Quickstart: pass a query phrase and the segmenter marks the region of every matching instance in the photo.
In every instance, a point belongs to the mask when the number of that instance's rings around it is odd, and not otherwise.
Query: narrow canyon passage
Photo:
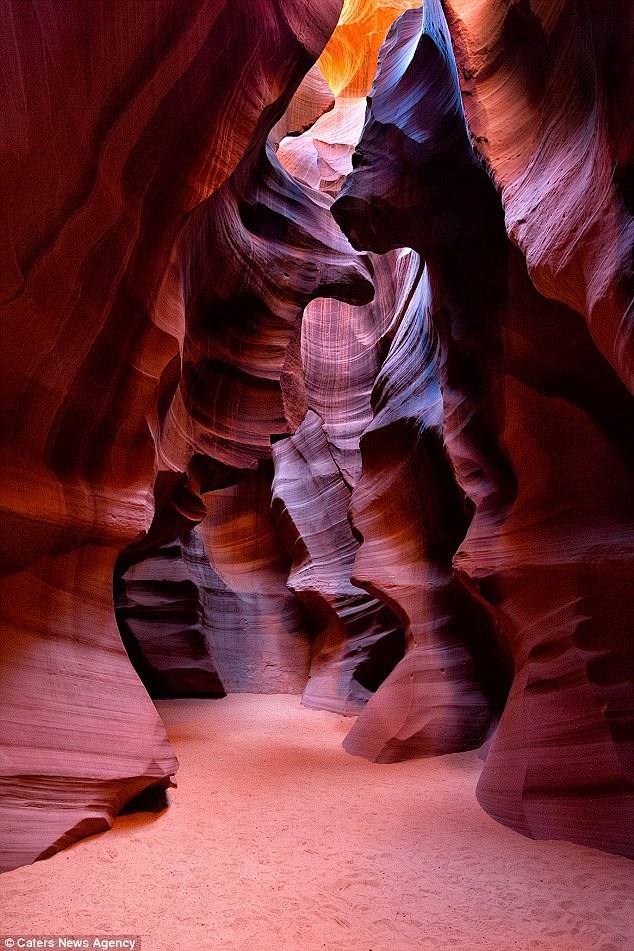
[[[164,700],[157,705],[179,759],[178,788],[169,792],[170,807],[161,814],[141,813],[118,816],[111,832],[86,839],[44,861],[3,875],[0,919],[4,933],[140,935],[142,951],[426,951],[627,951],[634,943],[634,866],[626,859],[565,842],[534,842],[494,822],[479,808],[473,791],[483,764],[475,751],[381,766],[346,754],[340,744],[351,724],[348,717],[301,708],[298,696],[234,694],[222,700]]]
[[[634,193],[632,0],[0,0],[0,83],[8,102],[0,117],[0,396],[0,948],[63,949],[67,944],[24,944],[26,935],[139,937],[135,951],[628,951],[634,949]]]

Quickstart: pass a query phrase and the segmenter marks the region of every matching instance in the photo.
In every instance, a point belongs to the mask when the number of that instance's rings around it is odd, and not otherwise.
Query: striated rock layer
[[[376,68],[378,52],[390,26],[399,14],[410,7],[420,5],[420,0],[344,0],[338,24],[318,61],[318,65],[338,99],[364,97],[369,93]]]
[[[437,364],[442,394],[443,438],[458,483],[473,506],[473,518],[452,562],[466,589],[487,610],[498,631],[501,654],[511,651],[514,672],[511,690],[478,787],[479,802],[497,819],[532,836],[564,838],[632,856],[634,704],[631,631],[632,525],[631,398],[591,337],[580,313],[542,297],[529,280],[523,255],[507,243],[499,199],[471,149],[448,32],[440,2],[428,0],[423,11],[409,11],[397,22],[386,42],[354,168],[333,212],[355,244],[378,252],[407,243],[427,261],[433,295],[432,314],[438,345]],[[369,755],[374,736],[367,735],[356,751]],[[564,177],[558,199],[565,205],[569,181]],[[609,356],[621,351],[619,342],[600,348]],[[516,85],[527,81],[520,71],[514,74]],[[550,201],[557,202],[557,186],[553,184]]]
[[[151,697],[188,696],[225,696],[225,691],[212,656],[206,632],[208,618],[201,592],[214,581],[214,576],[199,534],[194,529],[184,535],[153,547],[123,571],[115,570],[114,598],[117,621],[125,649]]]
[[[634,159],[632,63],[634,17],[628,0],[617,0],[609,5],[559,0],[549,3],[448,0],[447,5],[461,76],[466,111],[477,149],[490,169],[501,194],[509,235],[524,253],[531,278],[542,295],[564,303],[585,317],[595,343],[629,387],[633,387],[634,276],[632,249],[634,242]]]
[[[310,624],[299,601],[286,585],[290,567],[290,558],[277,533],[271,513],[272,464],[268,461],[260,464],[257,471],[249,473],[238,484],[206,494],[208,513],[199,528],[213,571],[213,578],[203,586],[202,593],[207,615],[206,631],[214,659],[226,689],[231,692],[301,693],[307,680],[311,646]]]
[[[389,606],[360,589],[351,576],[358,543],[347,519],[350,502],[361,473],[360,437],[372,418],[371,392],[385,354],[385,335],[400,301],[396,255],[369,258],[375,291],[374,301],[359,307],[337,300],[320,298],[307,305],[302,318],[301,352],[306,398],[311,409],[293,437],[274,443],[273,508],[279,533],[294,561],[288,582],[312,616],[315,638],[310,667],[310,678],[301,698],[304,705],[349,714],[358,713],[403,654],[403,631]],[[299,138],[283,140],[278,156],[290,172],[329,194],[335,194],[351,168],[352,149],[361,131],[363,100],[343,99]]]
[[[83,834],[105,828],[121,805],[149,784],[167,784],[177,765],[158,717],[122,646],[112,611],[112,575],[117,555],[151,522],[155,450],[148,423],[159,440],[159,423],[178,383],[184,300],[174,245],[192,211],[223,185],[247,151],[257,152],[335,27],[341,4],[335,0],[321,2],[318,15],[302,0],[166,2],[51,5],[40,0],[2,4],[4,47],[1,67],[9,104],[2,117],[2,269],[3,333],[2,478],[3,482],[2,583],[2,785],[1,850],[4,869],[30,861]],[[187,339],[184,377],[193,414],[200,405],[189,368],[196,362]],[[218,354],[203,354],[209,373]]]
[[[353,161],[354,169],[332,211],[355,242],[379,253],[405,244],[417,249],[427,262],[426,274],[411,273],[402,290],[401,322],[394,327],[393,349],[375,389],[375,420],[363,439],[366,483],[353,506],[353,518],[365,538],[355,575],[396,600],[408,634],[408,653],[355,727],[347,743],[351,750],[373,758],[388,759],[419,752],[429,754],[473,747],[483,740],[505,688],[505,675],[487,689],[480,676],[491,663],[498,674],[504,670],[504,647],[496,652],[482,611],[457,582],[450,562],[470,523],[460,488],[473,503],[495,508],[514,483],[497,448],[499,423],[494,410],[492,370],[500,360],[499,315],[505,299],[506,236],[494,189],[471,153],[447,32],[440,7],[428,3],[424,10],[411,10],[398,20],[384,46],[364,130]]]
[[[196,478],[208,511],[201,527],[215,578],[199,595],[205,606],[205,632],[222,681],[229,690],[303,690],[311,641],[316,636],[305,703],[356,713],[399,656],[401,636],[390,610],[351,584],[347,545],[356,546],[346,519],[351,488],[360,467],[359,437],[371,416],[370,392],[382,357],[379,346],[393,284],[390,264],[377,261],[375,268],[349,246],[329,213],[332,197],[311,187],[322,182],[296,181],[278,161],[273,149],[280,134],[298,132],[331,106],[314,68],[271,135],[266,153],[246,156],[230,180],[192,215],[180,243],[186,329],[183,347],[183,374],[167,412],[159,422],[163,464],[188,471],[188,486],[196,495]],[[271,485],[266,466],[271,440],[296,429],[309,404],[322,416],[326,434],[304,448],[318,468],[322,451],[337,483],[339,530],[321,548],[312,601],[302,590],[303,607],[286,584],[290,562],[270,521]],[[284,479],[307,497],[294,499],[301,508],[301,536],[319,533],[326,499],[321,482],[311,488],[302,454],[292,462],[285,454]],[[356,108],[355,119],[332,144],[336,168],[347,173],[362,114]],[[341,598],[334,607],[328,594],[330,562],[340,574]],[[282,140],[310,147],[320,134],[320,118],[305,136]],[[173,525],[173,504],[152,528],[161,540],[164,519]],[[282,530],[282,541],[294,556],[293,539]],[[377,286],[380,304],[365,304]],[[358,667],[362,682],[346,683]],[[258,476],[245,472],[260,459]],[[283,451],[276,443],[276,467]],[[192,506],[192,522],[201,517]]]
[[[287,583],[303,602],[316,623],[318,635],[310,666],[310,678],[301,700],[307,706],[348,714],[358,712],[402,653],[402,636],[396,620],[387,607],[355,586],[350,578],[357,544],[347,519],[351,493],[330,450],[320,416],[310,411],[295,435],[274,444],[275,478],[273,484],[273,508],[279,532],[294,559]]]
[[[178,766],[147,692],[214,694],[228,690],[301,691],[305,704],[359,715],[345,742],[348,750],[382,762],[473,747],[499,722],[477,790],[489,814],[527,835],[564,838],[632,856],[634,698],[631,596],[634,535],[631,428],[632,146],[625,2],[614,3],[614,16],[572,0],[430,0],[404,13],[389,33],[362,123],[373,59],[389,24],[410,0],[254,0],[155,0],[151,3],[10,0],[2,5],[2,166],[0,295],[3,326],[2,476],[0,849],[3,869],[29,862],[108,825],[120,807],[148,786],[166,787]],[[112,575],[123,644],[113,616]]]
[[[368,278],[321,202],[314,204],[310,191],[297,186],[278,164],[272,151],[279,136],[300,131],[333,105],[332,93],[315,66],[303,80],[285,112],[268,136],[268,145],[245,158],[229,181],[191,215],[172,263],[170,299],[184,326],[180,341],[184,359],[174,360],[162,377],[154,427],[161,454],[161,468],[155,484],[155,517],[146,538],[133,544],[119,559],[123,585],[115,603],[125,642],[152,693],[163,694],[167,682],[148,675],[157,642],[161,644],[162,663],[189,673],[179,688],[199,680],[196,660],[182,638],[189,624],[182,602],[162,567],[164,548],[175,554],[174,572],[189,576],[193,527],[206,517],[207,548],[218,540],[222,549],[211,568],[205,552],[194,560],[201,570],[195,595],[201,627],[198,651],[215,653],[230,690],[302,689],[291,661],[280,648],[273,659],[259,642],[267,638],[266,623],[301,627],[294,598],[276,582],[275,549],[284,561],[283,549],[265,525],[270,499],[270,478],[254,477],[251,468],[270,454],[270,432],[293,429],[305,411],[298,343],[302,305],[330,273],[341,277],[342,285],[358,283],[366,295],[372,292]],[[135,612],[145,618],[131,637],[125,591],[131,571],[142,574],[146,585],[135,587]],[[302,248],[309,248],[320,263],[306,280]],[[262,541],[272,545],[271,572],[264,570]],[[241,539],[239,524],[252,525],[253,537]],[[237,507],[233,515],[219,499],[231,497]],[[246,572],[252,577],[245,591],[241,580]],[[268,597],[271,610],[259,610]],[[291,649],[294,643],[292,636],[283,642]]]
[[[179,265],[185,326],[182,348],[182,371],[175,385],[165,376],[165,399],[160,401],[156,430],[161,469],[159,479],[171,479],[170,472],[181,472],[190,496],[186,508],[173,498],[157,516],[148,540],[161,542],[174,522],[174,509],[195,525],[208,512],[202,530],[215,578],[199,595],[205,604],[205,631],[222,679],[229,690],[299,691],[304,687],[310,638],[299,603],[285,586],[287,554],[278,541],[268,513],[271,502],[271,477],[264,465],[271,456],[271,437],[292,432],[301,423],[307,408],[301,349],[301,318],[305,307],[315,298],[338,298],[355,305],[369,301],[374,291],[366,257],[353,250],[329,214],[332,198],[295,181],[278,161],[273,147],[278,130],[300,128],[331,104],[313,75],[310,83],[302,87],[265,147],[248,153],[227,182],[193,212],[179,239]]]
[[[434,755],[477,747],[483,741],[505,696],[509,679],[484,611],[469,598],[455,577],[450,561],[467,528],[467,513],[442,442],[443,411],[438,366],[440,343],[433,321],[432,292],[427,274],[415,253],[407,251],[399,259],[401,301],[390,330],[391,347],[374,386],[374,418],[362,436],[363,476],[352,497],[351,520],[364,541],[357,555],[352,579],[385,600],[400,618],[406,633],[406,655],[375,694],[344,741],[345,749],[379,762],[390,762],[411,755]]]

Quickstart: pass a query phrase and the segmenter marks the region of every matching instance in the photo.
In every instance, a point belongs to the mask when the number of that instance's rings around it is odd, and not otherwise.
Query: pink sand
[[[178,789],[169,792],[170,807],[157,815],[143,813],[118,817],[111,832],[89,838],[43,862],[1,876],[0,932],[139,934],[143,951],[299,951],[446,951],[630,951],[634,946],[634,862],[564,842],[533,842],[495,823],[479,808],[473,792],[482,765],[475,752],[380,766],[346,754],[339,746],[352,721],[332,714],[305,710],[294,696],[241,694],[218,701],[162,701],[157,704],[181,763]]]

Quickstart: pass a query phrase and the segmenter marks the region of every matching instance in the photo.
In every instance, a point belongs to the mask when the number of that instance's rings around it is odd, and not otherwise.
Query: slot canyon
[[[144,951],[630,951],[634,942],[634,5],[625,0],[1,0],[2,514],[0,577],[0,947],[62,947],[58,936],[105,936]]]

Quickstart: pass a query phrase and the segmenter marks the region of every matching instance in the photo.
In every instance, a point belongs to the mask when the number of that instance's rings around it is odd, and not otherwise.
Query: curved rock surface
[[[349,714],[358,713],[403,654],[403,633],[393,612],[381,601],[367,595],[352,582],[351,573],[358,544],[348,523],[348,508],[361,472],[360,437],[372,418],[371,392],[385,354],[385,335],[399,303],[396,255],[370,257],[375,293],[373,301],[361,307],[322,297],[309,303],[302,318],[301,355],[309,413],[293,437],[274,444],[275,475],[273,505],[281,535],[294,561],[288,584],[303,601],[311,615],[316,636],[310,667],[310,678],[302,697],[305,705]],[[300,138],[284,140],[278,154],[289,169],[303,155],[319,156],[319,173],[313,181],[321,190],[334,194],[350,170],[353,147],[362,129],[361,100],[343,99]],[[326,125],[331,134],[327,163],[322,161]]]
[[[273,509],[279,532],[294,560],[287,583],[306,606],[317,627],[317,639],[311,660],[309,681],[302,695],[304,705],[346,714],[357,713],[372,695],[367,683],[377,686],[402,653],[402,634],[394,617],[386,606],[358,588],[350,580],[355,555],[358,547],[347,518],[351,492],[331,453],[320,417],[310,410],[305,420],[293,436],[275,443],[273,447],[275,474],[273,485]]]
[[[311,646],[310,625],[298,600],[286,584],[290,568],[290,558],[277,534],[271,513],[272,466],[270,462],[260,464],[257,471],[248,474],[236,485],[206,494],[208,514],[198,527],[212,566],[213,580],[204,583],[201,594],[207,611],[207,634],[216,665],[226,689],[231,692],[301,693],[308,675]]]
[[[337,98],[353,98],[364,97],[369,93],[376,68],[378,53],[389,28],[399,14],[408,8],[420,5],[421,0],[344,0],[339,22],[318,62],[320,68]]]
[[[225,691],[211,654],[206,632],[208,621],[201,592],[213,584],[214,577],[199,533],[194,529],[186,534],[157,546],[140,560],[132,563],[122,574],[116,569],[114,595],[117,621],[126,651],[146,688],[153,698],[181,696],[225,696]]]
[[[361,134],[365,113],[365,98],[347,99],[336,100],[333,110],[322,115],[306,134],[296,137],[286,137],[281,142],[277,154],[281,163],[294,178],[313,188],[333,196],[338,194],[350,170],[354,148]]]
[[[524,253],[532,280],[543,295],[560,301],[585,316],[597,346],[629,387],[633,387],[634,275],[632,260],[634,248],[634,160],[632,60],[633,14],[628,0],[617,0],[608,8],[599,3],[579,4],[572,0],[556,0],[552,3],[448,0],[453,36],[458,55],[466,110],[476,147],[485,160],[501,193],[509,235]]]
[[[439,366],[440,343],[434,322],[432,294],[427,273],[414,252],[404,251],[396,273],[401,298],[389,334],[393,339],[373,392],[374,418],[362,436],[363,475],[352,496],[351,520],[363,540],[355,561],[353,580],[386,601],[400,618],[406,634],[406,655],[374,695],[343,743],[348,751],[379,762],[389,762],[413,755],[436,755],[480,746],[503,700],[508,678],[484,610],[470,599],[455,578],[450,561],[469,524],[466,509],[443,445],[443,412]]]
[[[158,716],[130,660],[153,693],[304,689],[305,704],[359,715],[345,745],[380,762],[465,748],[480,742],[502,711],[477,792],[489,814],[527,835],[562,838],[633,856],[634,767],[632,397],[632,119],[626,0],[610,8],[564,0],[427,0],[419,10],[406,0],[272,0],[155,0],[151,3],[9,0],[1,5],[2,54],[0,298],[3,310],[2,482],[0,868],[31,862],[107,825],[124,804],[148,786],[165,787],[178,767]],[[402,10],[383,47],[363,126],[363,103],[384,31]],[[123,641],[113,617],[113,571]]]
[[[320,417],[329,449],[346,485],[352,490],[361,476],[361,457],[360,440],[373,415],[372,392],[388,346],[386,337],[402,302],[401,270],[398,255],[388,254],[384,256],[371,255],[375,295],[374,300],[365,306],[351,306],[341,302],[321,298],[310,303],[304,313],[302,324],[301,352],[307,399],[312,410]]]
[[[634,548],[633,457],[630,438],[634,401],[595,346],[583,320],[566,306],[542,299],[529,280],[524,258],[513,250],[510,273],[510,305],[506,321],[506,374],[503,387],[505,420],[502,442],[517,478],[517,493],[493,539],[484,522],[472,529],[454,562],[493,608],[509,640],[515,663],[514,684],[478,786],[478,800],[491,815],[536,838],[560,837],[634,857],[631,817],[634,806],[634,698],[633,693],[634,653],[630,634],[634,612],[631,595]]]
[[[2,601],[4,605],[2,675],[2,863],[5,868],[28,862],[80,836],[106,827],[123,803],[149,784],[166,784],[177,766],[159,719],[122,646],[112,612],[112,577],[117,554],[151,522],[155,451],[147,420],[154,428],[178,381],[179,343],[183,338],[183,300],[173,247],[189,215],[227,180],[249,148],[258,149],[324,46],[341,9],[338,0],[323,0],[318,17],[304,0],[263,0],[228,4],[218,0],[86,5],[72,0],[60,6],[34,0],[2,5],[4,51],[0,66],[10,105],[2,115],[2,165],[3,435]]]
[[[284,138],[292,136],[296,137],[310,128],[326,113],[332,110],[335,105],[335,98],[329,85],[318,66],[314,65],[308,72],[297,89],[283,116],[272,129],[268,137],[269,141],[276,149]]]
[[[270,476],[249,476],[247,472],[271,457],[271,435],[293,432],[307,410],[301,351],[301,320],[304,309],[312,298],[331,295],[357,304],[369,300],[375,292],[366,258],[353,250],[328,212],[332,199],[292,179],[275,157],[275,139],[281,130],[298,131],[333,104],[314,69],[310,80],[303,83],[263,149],[250,151],[224,186],[198,207],[180,236],[178,262],[185,327],[182,344],[182,373],[174,386],[167,373],[163,382],[165,397],[160,397],[156,428],[163,478],[169,480],[176,471],[188,476],[185,487],[190,499],[172,499],[155,517],[146,553],[153,562],[159,554],[154,546],[171,537],[180,512],[181,531],[200,521],[208,505],[209,514],[202,530],[213,569],[213,579],[198,592],[206,607],[205,628],[223,681],[230,690],[301,691],[306,677],[308,641],[299,603],[280,581],[280,566],[287,558],[267,520],[271,499]],[[167,614],[179,608],[169,605],[170,592],[164,587]],[[249,527],[252,535],[242,540],[240,526]],[[176,479],[173,491],[183,494],[183,485]]]
[[[349,739],[349,749],[376,759],[472,747],[483,740],[505,686],[504,674],[496,691],[488,677],[488,694],[480,677],[487,662],[499,674],[505,666],[494,650],[481,610],[456,582],[450,562],[470,523],[455,478],[473,503],[497,514],[501,497],[514,485],[496,448],[499,427],[492,390],[492,368],[499,364],[499,314],[505,298],[506,235],[493,186],[472,156],[447,29],[439,4],[427,3],[424,10],[408,10],[393,27],[384,46],[361,141],[353,159],[354,168],[332,211],[356,244],[380,253],[406,244],[417,249],[428,263],[428,274],[404,278],[400,326],[395,326],[394,355],[388,359],[389,377],[382,372],[374,398],[376,417],[363,441],[366,482],[355,516],[365,540],[355,574],[380,590],[387,588],[398,605],[409,638],[405,661],[378,694]],[[384,571],[385,550],[391,550],[392,576]],[[407,500],[399,517],[389,499]],[[404,518],[413,527],[408,531],[396,528]]]
[[[293,432],[307,412],[300,354],[301,313],[312,298],[334,296],[358,305],[371,299],[374,291],[365,259],[353,250],[337,228],[328,210],[333,200],[294,181],[281,166],[270,146],[255,157],[248,156],[224,187],[196,209],[180,239],[180,268],[183,275],[186,330],[183,347],[182,376],[160,432],[162,467],[185,472],[194,454],[237,468],[252,468],[259,459],[270,458],[270,435]]]
[[[546,301],[529,282],[523,257],[507,245],[498,200],[470,148],[449,37],[440,2],[428,0],[423,11],[409,11],[397,22],[386,43],[354,169],[333,210],[355,245],[377,251],[408,243],[425,257],[438,300],[435,312],[446,449],[461,487],[474,506],[474,515],[453,562],[467,590],[486,607],[498,629],[502,653],[510,648],[514,664],[514,682],[479,785],[479,800],[494,817],[532,836],[562,838],[634,855],[631,836],[634,697],[628,671],[632,669],[631,608],[625,596],[631,585],[632,468],[624,434],[631,426],[632,400],[592,342],[581,318],[566,307]]]
[[[280,566],[287,561],[266,516],[271,499],[270,477],[241,475],[239,471],[269,457],[271,436],[292,432],[304,417],[308,402],[324,415],[328,435],[345,480],[355,480],[360,462],[359,437],[370,416],[369,394],[379,365],[375,344],[382,332],[383,312],[372,304],[358,307],[373,296],[372,266],[348,245],[328,212],[333,198],[293,179],[278,161],[273,148],[281,131],[298,132],[321,111],[322,117],[304,135],[283,141],[313,143],[331,104],[314,69],[274,130],[265,154],[246,157],[229,181],[193,215],[180,243],[186,330],[183,346],[184,372],[159,434],[164,465],[194,474],[212,462],[235,473],[237,486],[220,490],[204,473],[200,479],[209,513],[201,528],[217,580],[200,595],[208,609],[207,633],[222,680],[230,690],[300,690],[306,681],[308,633],[323,629],[323,603],[313,619],[281,581]],[[355,615],[339,623],[339,633],[372,627],[367,644],[382,641],[396,628],[390,612],[355,589],[354,600],[339,613]],[[319,691],[315,672],[321,664],[324,682],[337,679],[330,670],[331,654],[316,648],[306,702],[344,708],[347,688]],[[362,116],[356,108],[356,124],[346,124],[332,147],[341,181],[347,171]],[[366,684],[379,682],[381,665],[365,656],[356,658]],[[377,262],[382,278],[373,277],[383,296],[391,292],[391,271]],[[304,529],[311,533],[310,518],[320,518],[323,501],[314,499],[316,507],[304,516]],[[371,649],[372,656],[389,656],[385,643]],[[336,563],[346,559],[333,545],[329,555]],[[339,513],[349,536],[345,505]],[[342,482],[343,498],[349,499],[349,488]]]

